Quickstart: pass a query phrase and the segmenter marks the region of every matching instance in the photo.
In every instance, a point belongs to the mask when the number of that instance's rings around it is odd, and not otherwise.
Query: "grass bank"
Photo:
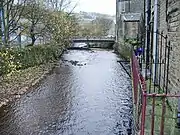
[[[175,98],[168,99],[168,97],[165,101],[165,111],[164,116],[163,118],[162,115],[163,99],[161,98],[156,98],[155,101],[156,99],[154,114],[154,135],[159,135],[160,133],[161,125],[162,121],[162,117],[164,120],[164,135],[179,135],[180,133],[180,129],[176,127],[177,121],[177,104],[172,102],[168,102],[171,101],[173,99],[174,101],[176,100]],[[147,135],[151,135],[152,119],[152,98],[148,98],[146,115],[145,128],[145,134]],[[173,106],[168,106],[171,105]]]

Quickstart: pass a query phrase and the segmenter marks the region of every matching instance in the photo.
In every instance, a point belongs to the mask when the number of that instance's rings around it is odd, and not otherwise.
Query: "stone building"
[[[116,3],[116,33],[117,37],[116,40],[117,42],[125,38],[136,38],[138,33],[139,33],[139,23],[141,23],[142,19],[142,15],[144,8],[143,4],[144,5],[142,0],[117,0]]]
[[[175,95],[180,92],[180,30],[180,0],[151,0],[149,5],[146,11],[151,11],[146,13],[145,19],[144,19],[145,11],[145,4],[142,2],[148,0],[129,0],[131,1],[123,0],[117,0],[116,31],[117,43],[127,35],[133,38],[133,34],[138,32],[137,28],[145,31],[143,43],[143,49],[145,50],[143,56],[143,64],[142,68],[149,72],[151,76],[146,77],[147,93],[166,93],[166,88],[168,93],[172,94],[170,95]],[[159,111],[155,112],[158,117],[158,119],[165,114],[166,114],[165,119],[166,122],[162,124],[165,132],[172,135],[179,134],[179,128],[177,133],[176,128],[174,128],[177,124],[180,128],[180,118],[178,123],[175,122],[177,113],[177,98],[166,97],[167,103],[166,112],[163,112],[162,108],[166,106],[157,105],[155,110]],[[147,117],[151,115],[152,102],[148,102],[148,106],[146,103],[147,111],[146,121],[150,125],[146,126],[146,131],[150,131],[151,127],[151,117]],[[130,22],[134,20],[139,20],[138,16],[130,18],[132,14],[141,15],[140,19],[145,20],[143,26],[145,27],[136,27],[139,25]],[[134,113],[136,119],[139,116],[136,109],[137,106],[135,106]],[[156,118],[155,127],[159,127],[159,123]],[[119,47],[121,54],[126,48]],[[179,103],[178,112],[180,112],[180,105]],[[131,24],[125,24],[126,21]],[[156,130],[158,135],[159,130],[160,129]],[[168,48],[170,50],[168,55],[167,51],[168,53]],[[169,64],[169,71],[167,70]],[[156,1],[159,4],[155,4]],[[121,47],[122,45],[117,44]],[[155,77],[157,73],[157,78]],[[135,123],[137,122],[135,118]],[[140,99],[142,98],[140,95]],[[146,48],[149,47],[149,49]]]
[[[163,31],[163,34],[166,35],[167,33],[168,41],[170,41],[171,50],[170,53],[170,59],[169,76],[169,80],[168,78],[169,86],[169,91],[173,94],[177,92],[180,92],[180,52],[180,0],[159,0],[159,32]]]
[[[170,40],[171,49],[170,53],[169,66],[169,77],[168,82],[169,90],[171,93],[180,92],[179,88],[180,86],[180,51],[179,53],[180,47],[180,0],[158,0],[159,5],[158,8],[158,31],[159,33],[163,32],[164,37],[166,34],[169,42]],[[144,20],[145,0],[117,0],[116,3],[117,7],[116,8],[116,40],[117,42],[125,38],[135,37],[139,33],[139,29],[141,30],[145,30],[145,28],[139,27],[138,21],[143,20]],[[151,0],[151,32],[153,32],[154,10],[154,0]],[[158,41],[158,45],[161,45],[160,44],[161,40],[159,35]],[[161,47],[165,48],[165,41],[162,41],[163,46]],[[166,52],[162,51],[162,57],[164,57],[165,53]],[[163,80],[163,75],[164,77],[163,72],[160,79]],[[150,45],[152,49],[153,43],[151,41]],[[161,51],[159,46],[159,52]],[[161,62],[163,62],[163,58]],[[149,39],[152,40],[153,42],[153,39]],[[159,70],[159,66],[158,69],[156,70]]]

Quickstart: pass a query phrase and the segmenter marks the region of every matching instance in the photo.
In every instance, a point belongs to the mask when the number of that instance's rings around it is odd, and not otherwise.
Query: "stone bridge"
[[[74,37],[70,39],[71,42],[76,43],[85,43],[89,42],[94,43],[94,42],[101,43],[115,43],[115,37]]]

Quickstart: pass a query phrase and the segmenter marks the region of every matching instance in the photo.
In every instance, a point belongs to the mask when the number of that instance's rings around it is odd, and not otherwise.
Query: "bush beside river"
[[[39,83],[40,79],[41,80],[52,70],[63,51],[63,46],[53,45],[55,46],[49,45],[37,45],[39,46],[34,46],[22,48],[2,48],[0,51],[0,98],[0,107],[7,104],[7,102],[11,101],[16,98],[20,98],[20,95],[24,94],[29,88]]]
[[[4,48],[0,49],[0,75],[3,75],[11,73],[17,70],[26,69],[26,68],[35,66],[47,63],[48,62],[54,61],[58,59],[61,53],[63,48],[61,48],[56,45],[52,46],[53,45],[40,45],[36,46],[21,48]]]

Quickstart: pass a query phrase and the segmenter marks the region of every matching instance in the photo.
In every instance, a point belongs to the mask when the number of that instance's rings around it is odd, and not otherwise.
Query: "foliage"
[[[45,9],[43,3],[42,5],[41,0],[33,0],[26,2],[26,5],[24,7],[23,17],[24,19],[21,23],[22,28],[23,26],[23,33],[27,35],[27,36],[31,38],[31,45],[33,46],[36,40],[44,34],[43,32],[45,25],[42,23],[44,18],[46,17],[46,13],[47,13]]]
[[[6,74],[12,72],[16,70],[23,69],[34,66],[57,60],[62,52],[62,49],[55,45],[54,46],[48,45],[40,45],[36,46],[28,47],[22,49],[18,48],[4,48],[0,50],[0,75]]]
[[[38,38],[42,38],[45,39],[45,42],[53,41],[55,43],[60,43],[67,39],[75,33],[76,33],[77,27],[77,22],[75,17],[67,13],[61,11],[53,10],[46,9],[42,4],[35,1],[34,3],[29,3],[25,6],[23,15],[25,19],[22,23],[21,25],[22,25],[24,29],[23,32],[24,34],[31,38],[31,45],[33,46]]]
[[[67,37],[71,36],[74,31],[75,25],[75,18],[71,16],[72,11],[73,11],[76,6],[72,7],[72,1],[70,0],[59,0],[53,1],[33,0],[4,0],[0,3],[0,7],[2,10],[2,21],[0,22],[2,27],[0,33],[0,37],[4,39],[4,43],[8,48],[9,44],[10,46],[11,40],[15,40],[18,36],[23,34],[24,36],[32,38],[31,39],[31,46],[33,46],[38,38],[42,40],[46,43],[52,41],[50,40],[55,40],[55,42],[63,42],[63,41],[59,39],[64,39]],[[58,28],[58,30],[56,34],[55,29]],[[69,13],[65,13],[65,11],[69,11]],[[53,30],[50,29],[52,28]]]
[[[137,48],[140,44],[140,42],[135,38],[136,39],[132,38],[133,39],[128,38],[128,39],[123,40],[126,42],[124,43],[131,44],[133,46],[137,46]]]
[[[46,17],[46,18],[44,22],[44,23],[46,26],[46,32],[48,32],[51,36],[51,40],[52,40],[56,43],[66,42],[64,41],[67,39],[68,39],[75,34],[77,30],[77,26],[76,19],[74,16],[70,16],[67,14],[63,12],[55,11],[51,13]]]
[[[123,41],[119,41],[121,42],[115,44],[115,48],[114,48],[120,55],[122,57],[127,60],[129,60],[131,56],[131,46],[132,48],[131,44],[128,43],[122,40]]]
[[[0,52],[0,75],[8,73],[16,69],[16,64],[14,62],[15,58],[10,52],[9,54],[10,50],[8,49],[2,49]]]
[[[56,1],[56,3],[50,3],[55,5],[56,7],[50,8],[45,1],[39,0],[18,0],[17,4],[14,4],[15,0],[6,0],[0,3],[0,7],[5,11],[3,15],[4,19],[1,23],[2,23],[0,27],[3,26],[4,28],[4,32],[1,28],[0,43],[2,38],[4,34],[5,38],[5,45],[3,49],[0,45],[0,76],[17,70],[35,66],[56,60],[60,55],[62,51],[69,41],[69,38],[75,34],[77,30],[77,22],[76,18],[69,13],[65,13],[63,10],[70,4],[71,0],[64,0]],[[24,48],[10,48],[10,40],[11,32],[16,35],[24,35],[31,38],[31,44]],[[50,45],[40,45],[34,46],[35,42],[38,38],[45,39],[45,43],[54,43]],[[61,4],[61,10],[59,10],[57,5]]]

